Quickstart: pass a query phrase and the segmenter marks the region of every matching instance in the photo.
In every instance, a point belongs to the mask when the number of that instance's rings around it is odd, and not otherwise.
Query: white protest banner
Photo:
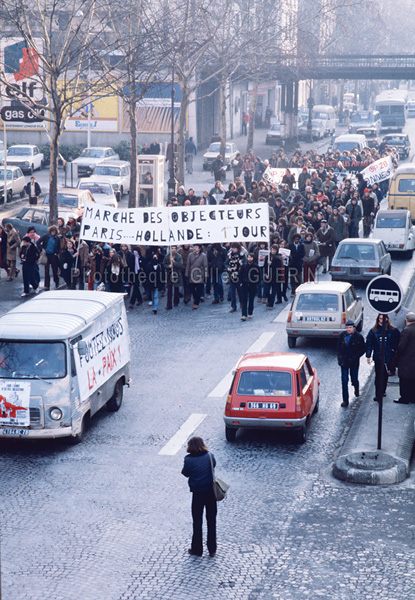
[[[202,244],[250,241],[269,241],[269,207],[267,203],[233,205],[172,207],[125,209],[115,209],[97,204],[87,203],[82,216],[81,239],[99,242],[156,245],[162,246],[198,243]]]
[[[263,180],[275,186],[283,184],[283,178],[286,173],[286,168],[275,168],[267,167],[262,176]],[[302,170],[297,168],[290,168],[290,173],[295,176],[295,181],[298,182],[298,178]]]
[[[25,426],[29,426],[30,422],[30,392],[31,386],[30,382],[6,380],[0,380],[0,424]]]
[[[259,250],[258,255],[258,265],[259,267],[263,267],[265,262],[266,257],[270,258],[269,257],[269,250]]]
[[[369,185],[383,181],[390,178],[394,172],[394,168],[392,162],[391,156],[387,156],[376,161],[371,164],[362,171],[362,175]]]
[[[118,370],[130,360],[129,340],[127,320],[125,310],[122,310],[122,313],[111,320],[111,319],[98,331],[94,332],[89,336],[82,339],[86,342],[87,352],[85,355],[80,355],[76,349],[74,355],[79,384],[81,400],[83,402],[95,392],[106,381]]]

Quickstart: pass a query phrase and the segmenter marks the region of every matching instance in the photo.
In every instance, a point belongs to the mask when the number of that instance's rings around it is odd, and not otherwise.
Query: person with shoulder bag
[[[202,556],[203,552],[203,537],[202,530],[203,514],[204,508],[206,511],[207,529],[207,545],[210,557],[215,556],[217,547],[216,530],[217,501],[215,496],[213,487],[214,473],[213,469],[216,465],[216,461],[212,453],[210,453],[202,438],[198,437],[193,437],[188,441],[187,451],[188,453],[184,460],[184,465],[181,473],[188,478],[189,487],[192,494],[192,503],[193,533],[191,546],[188,550],[189,554],[196,556]]]

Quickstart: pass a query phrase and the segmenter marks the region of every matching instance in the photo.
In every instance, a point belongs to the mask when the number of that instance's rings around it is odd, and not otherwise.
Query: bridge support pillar
[[[284,136],[287,141],[292,141],[297,139],[298,94],[298,82],[289,82],[281,85],[281,121],[284,128]]]

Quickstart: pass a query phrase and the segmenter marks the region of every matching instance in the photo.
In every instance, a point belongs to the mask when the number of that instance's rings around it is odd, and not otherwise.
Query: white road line
[[[224,396],[228,391],[232,382],[233,374],[235,367],[235,365],[224,377],[208,396],[209,397],[215,397],[220,398]],[[246,353],[257,352],[261,352],[274,336],[276,332],[263,332],[258,338],[249,348]]]
[[[291,307],[291,303],[289,303],[278,315],[273,321],[273,322],[280,323],[286,323],[288,315],[289,312]]]
[[[172,456],[176,454],[196,428],[200,425],[207,415],[203,414],[192,413],[186,421],[167,443],[158,453],[158,455],[167,455]]]

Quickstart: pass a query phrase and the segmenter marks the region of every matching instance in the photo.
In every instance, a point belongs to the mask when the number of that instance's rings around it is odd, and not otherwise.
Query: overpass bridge
[[[284,57],[280,62],[276,64],[274,72],[275,78],[285,83],[293,82],[308,79],[344,79],[355,80],[359,79],[370,80],[406,80],[415,79],[415,55],[361,55],[323,56],[309,57],[300,60],[296,57],[290,56]]]

